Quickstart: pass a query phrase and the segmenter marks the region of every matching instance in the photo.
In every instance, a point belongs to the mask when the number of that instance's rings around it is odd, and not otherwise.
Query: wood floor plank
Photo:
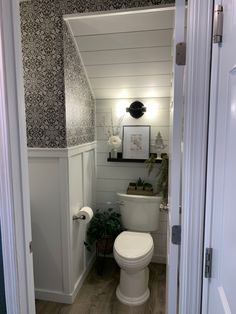
[[[165,314],[165,300],[166,278],[166,269],[165,265],[152,263],[149,265],[150,273],[149,285],[151,293],[150,297],[146,303],[140,306],[128,306],[121,303],[116,297],[116,288],[119,282],[119,269],[114,259],[110,258],[106,258],[104,264],[102,276],[98,274],[96,265],[92,268],[75,300],[74,304],[70,305],[63,304],[45,301],[36,300],[36,313],[39,314]]]

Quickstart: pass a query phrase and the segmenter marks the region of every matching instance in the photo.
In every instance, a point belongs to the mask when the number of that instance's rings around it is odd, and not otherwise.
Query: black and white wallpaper
[[[63,28],[64,30],[64,71],[65,93],[66,122],[67,146],[73,146],[94,141],[95,137],[95,101],[92,94],[86,77],[84,71],[77,49],[66,23],[64,22]]]
[[[79,60],[71,51],[67,58],[68,46],[73,44],[65,34],[66,30],[63,20],[63,15],[81,12],[115,10],[136,7],[144,7],[174,3],[173,0],[95,0],[88,1],[79,0],[30,0],[21,3],[21,18],[22,38],[23,60],[25,87],[26,115],[27,131],[27,141],[29,147],[51,147],[55,148],[71,146],[93,141],[94,139],[94,102],[80,63],[76,67],[76,73],[72,75],[72,70],[75,65],[69,64],[70,56]],[[74,89],[75,85],[75,81],[80,82],[81,86]],[[66,43],[62,42],[64,37]],[[70,94],[73,88],[73,95]]]

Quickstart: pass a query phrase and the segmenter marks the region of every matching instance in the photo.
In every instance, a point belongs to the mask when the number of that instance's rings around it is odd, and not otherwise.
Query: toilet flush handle
[[[161,203],[160,206],[160,211],[164,212],[168,212],[169,210],[169,204],[165,204]]]
[[[170,204],[165,204],[161,203],[159,208],[161,212],[165,212],[168,213],[170,208],[169,205]],[[179,214],[181,214],[182,208],[180,204],[179,209]]]

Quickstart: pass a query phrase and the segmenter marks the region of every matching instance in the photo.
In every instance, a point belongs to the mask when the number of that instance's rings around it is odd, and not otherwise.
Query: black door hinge
[[[180,245],[181,243],[181,226],[179,225],[173,225],[172,227],[172,231],[171,240],[173,244]]]
[[[213,252],[212,248],[206,248],[205,253],[205,278],[211,278],[212,272],[212,250]]]
[[[176,45],[176,65],[186,65],[186,44],[185,42],[181,42]]]

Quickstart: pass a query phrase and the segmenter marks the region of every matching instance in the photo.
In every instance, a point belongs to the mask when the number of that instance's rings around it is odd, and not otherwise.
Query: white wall
[[[63,291],[63,277],[61,251],[62,247],[61,236],[61,218],[60,211],[61,207],[60,198],[60,193],[61,189],[60,182],[60,164],[58,158],[48,158],[29,158],[30,193],[31,205],[32,228],[33,248],[34,271],[35,285],[36,289],[45,289],[55,291]]]
[[[83,153],[77,154],[73,156],[69,159],[69,182],[70,204],[70,229],[72,232],[71,238],[72,250],[72,289],[76,290],[78,285],[81,285],[80,278],[84,271],[86,271],[86,268],[91,258],[91,254],[85,249],[84,243],[86,235],[87,226],[72,220],[74,214],[78,213],[78,209],[84,206],[88,206],[95,210],[95,175],[96,177],[95,168],[95,145],[92,145],[89,150],[88,147]]]
[[[154,171],[149,178],[147,172],[146,165],[139,163],[117,163],[107,162],[109,148],[107,144],[108,132],[111,126],[111,114],[113,118],[113,123],[116,127],[120,117],[125,113],[125,109],[136,99],[98,99],[96,102],[96,128],[97,150],[97,181],[96,190],[97,208],[117,207],[116,202],[116,191],[125,192],[130,181],[134,181],[141,177],[145,180],[155,185],[156,183]],[[160,131],[166,144],[168,145],[169,135],[170,98],[156,98],[152,99],[139,99],[147,108],[147,112],[139,119],[134,119],[127,112],[124,118],[121,125],[151,125],[151,144],[154,144],[156,134]],[[159,230],[153,234],[155,248],[154,253],[153,261],[161,262],[165,262],[166,258],[166,237],[167,217],[165,213],[160,213],[160,221]],[[155,148],[151,146],[151,151],[155,153]],[[168,146],[164,151],[168,153]],[[122,138],[122,126],[120,135]]]
[[[84,246],[84,243],[87,227],[73,220],[73,214],[76,214],[81,207],[86,206],[95,207],[95,143],[76,146],[76,147],[65,149],[29,149],[29,165],[30,187],[33,245],[33,253],[34,267],[36,298],[41,299],[68,303],[72,303],[92,263],[93,256],[89,254]]]

